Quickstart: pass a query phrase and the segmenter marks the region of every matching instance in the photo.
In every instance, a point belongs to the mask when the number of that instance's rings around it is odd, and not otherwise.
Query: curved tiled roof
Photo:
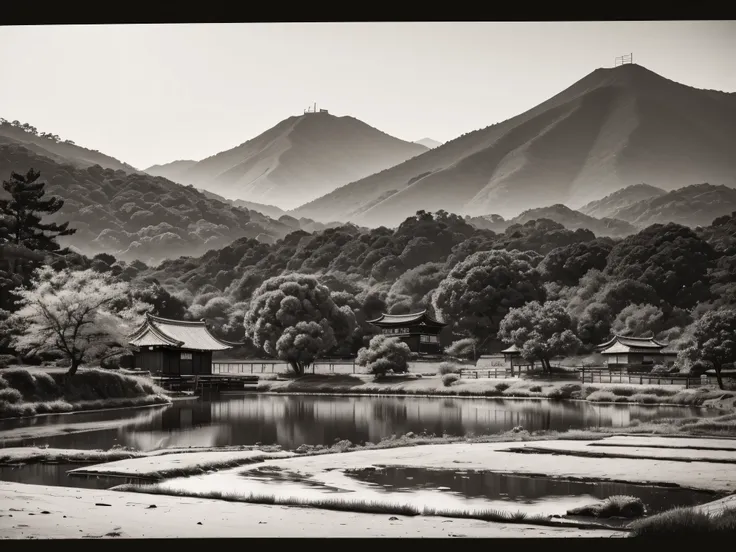
[[[389,325],[412,324],[423,322],[431,326],[445,326],[445,324],[433,319],[425,310],[419,312],[399,315],[383,314],[378,318],[368,321],[369,323],[379,325]]]
[[[651,337],[645,338],[614,335],[614,337],[607,341],[598,345],[597,348],[602,349],[606,349],[612,346],[617,342],[625,347],[653,349],[661,349],[667,346]]]
[[[520,352],[519,348],[516,345],[512,345],[506,349],[503,350],[502,353],[510,354],[511,353],[518,353]]]
[[[230,349],[233,345],[218,339],[209,332],[204,321],[180,321],[161,318],[147,313],[145,322],[131,335],[130,344],[138,347],[153,346],[166,346],[184,349],[197,350],[208,350],[213,351]]]

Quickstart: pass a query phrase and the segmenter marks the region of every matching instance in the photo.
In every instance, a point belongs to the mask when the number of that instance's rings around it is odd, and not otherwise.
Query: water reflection
[[[582,402],[561,402],[530,400],[467,399],[397,397],[288,396],[252,394],[216,400],[178,402],[168,407],[131,411],[101,412],[0,422],[0,439],[4,446],[44,444],[54,447],[89,448],[108,448],[118,444],[144,450],[185,446],[214,446],[264,444],[279,444],[289,450],[304,444],[331,444],[340,439],[348,439],[354,443],[377,442],[386,437],[411,432],[456,435],[500,433],[517,426],[530,430],[561,430],[591,427],[626,427],[636,420],[643,422],[663,417],[712,416],[717,413],[693,408],[628,405],[598,405]],[[94,431],[15,441],[9,431],[24,427],[44,425],[51,429],[72,426],[82,429],[102,425]]]
[[[588,497],[601,500],[613,495],[629,495],[641,498],[650,513],[656,513],[678,506],[695,506],[715,499],[714,493],[683,489],[618,483],[570,481],[544,477],[528,477],[470,470],[457,471],[451,470],[433,470],[420,468],[385,467],[346,471],[345,475],[388,493],[413,493],[419,490],[435,490],[470,499],[483,498],[493,501],[506,501],[530,505],[560,497]]]
[[[88,464],[70,463],[62,463],[58,464],[29,464],[13,466],[0,466],[0,481],[4,481],[51,486],[60,486],[99,489],[109,489],[114,486],[126,483],[141,482],[134,479],[115,477],[91,476],[71,476],[66,472],[81,467],[88,466]]]

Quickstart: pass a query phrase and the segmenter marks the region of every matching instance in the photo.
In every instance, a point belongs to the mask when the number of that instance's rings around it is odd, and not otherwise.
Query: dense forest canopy
[[[269,243],[247,236],[205,254],[165,260],[154,266],[101,251],[92,258],[53,247],[53,236],[41,247],[30,238],[19,244],[12,243],[17,224],[10,201],[3,208],[0,238],[4,262],[0,276],[0,286],[25,285],[11,280],[12,270],[6,259],[25,255],[27,267],[47,265],[55,269],[92,270],[129,284],[130,300],[150,304],[155,314],[175,318],[206,319],[221,338],[249,343],[252,355],[277,354],[300,366],[303,352],[293,349],[297,341],[315,343],[311,355],[354,354],[368,343],[377,330],[367,322],[383,312],[398,314],[424,309],[447,324],[453,340],[473,338],[482,350],[498,336],[507,341],[531,342],[525,354],[547,359],[557,351],[589,350],[615,332],[637,336],[655,336],[689,352],[696,340],[707,342],[707,328],[724,326],[700,321],[708,312],[721,312],[714,320],[731,320],[722,313],[736,308],[736,213],[716,218],[711,225],[694,230],[674,223],[652,225],[626,238],[600,238],[588,229],[569,230],[553,220],[539,219],[511,225],[502,232],[477,228],[460,216],[442,211],[433,213],[419,211],[395,228],[362,229],[350,224],[309,233],[298,228]],[[309,304],[289,299],[297,326],[286,324],[280,334],[264,317],[272,297],[302,296],[309,297]],[[41,216],[29,219],[35,227],[63,237],[67,225],[41,222]],[[36,187],[37,173],[12,177],[24,185],[6,184],[6,191]],[[110,207],[145,199],[116,192]],[[51,214],[63,213],[67,203],[46,195]],[[96,173],[103,181],[117,173],[93,167],[86,172],[92,180]],[[127,191],[137,191],[138,176],[129,175],[122,181]],[[316,315],[297,321],[301,308]],[[1,310],[13,311],[5,293]],[[211,205],[223,217],[223,204]],[[277,309],[274,320],[283,321],[283,313]],[[246,211],[230,210],[235,218]],[[43,201],[33,208],[43,213]],[[721,365],[727,353],[718,352]]]

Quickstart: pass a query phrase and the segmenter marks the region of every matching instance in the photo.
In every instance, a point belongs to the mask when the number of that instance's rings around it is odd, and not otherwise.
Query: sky
[[[520,114],[556,94],[599,67],[612,67],[616,56],[632,53],[635,62],[665,77],[694,87],[736,92],[736,21],[579,22],[315,23],[285,23],[52,26],[0,27],[0,117],[19,120],[141,168],[181,159],[201,159],[243,143],[314,103],[336,115],[349,115],[398,138],[413,141],[427,137],[443,142]]]

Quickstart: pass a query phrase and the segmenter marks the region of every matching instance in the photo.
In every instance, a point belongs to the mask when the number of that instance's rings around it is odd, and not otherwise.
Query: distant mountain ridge
[[[18,144],[31,151],[58,162],[70,163],[76,167],[85,168],[95,165],[115,170],[122,170],[128,173],[140,172],[135,167],[95,150],[82,147],[69,140],[60,140],[57,136],[40,134],[34,127],[27,125],[25,129],[3,119],[0,123],[0,144]]]
[[[429,149],[433,149],[441,145],[442,145],[442,143],[438,141],[426,137],[422,139],[416,141],[413,143],[423,145]]]
[[[617,218],[627,221],[640,228],[658,223],[663,224],[673,222],[691,227],[708,226],[718,217],[729,215],[736,210],[736,189],[727,186],[704,183],[687,186],[661,195],[639,201],[627,207],[619,209],[616,213]]]
[[[532,207],[561,203],[576,208],[639,181],[670,191],[700,181],[736,185],[736,160],[732,145],[736,139],[736,94],[698,89],[671,81],[638,65],[628,64],[614,68],[598,69],[540,105],[506,121],[464,135],[387,170],[353,182],[295,209],[292,215],[320,219],[340,212],[348,220],[365,226],[396,225],[418,210],[435,211],[440,209],[464,215],[476,216],[491,212],[510,218]]]
[[[579,211],[590,216],[602,218],[605,217],[617,218],[617,213],[641,201],[664,195],[668,193],[663,189],[645,184],[636,184],[617,191],[601,199],[590,202],[579,209]]]
[[[400,140],[349,116],[340,117],[321,112],[289,117],[272,128],[234,148],[224,151],[192,164],[188,161],[151,167],[151,171],[183,184],[190,184],[230,199],[273,205],[285,210],[290,209],[330,192],[337,187],[381,171],[427,151],[425,146]]]
[[[517,224],[524,224],[530,221],[543,219],[552,220],[570,230],[587,229],[592,231],[596,236],[621,237],[635,233],[639,230],[631,223],[621,220],[610,218],[598,218],[587,215],[561,204],[556,204],[551,206],[527,210],[516,217],[506,220],[499,215],[488,215],[480,217],[466,217],[467,222],[480,229],[488,229],[498,232],[502,232],[512,225]]]

